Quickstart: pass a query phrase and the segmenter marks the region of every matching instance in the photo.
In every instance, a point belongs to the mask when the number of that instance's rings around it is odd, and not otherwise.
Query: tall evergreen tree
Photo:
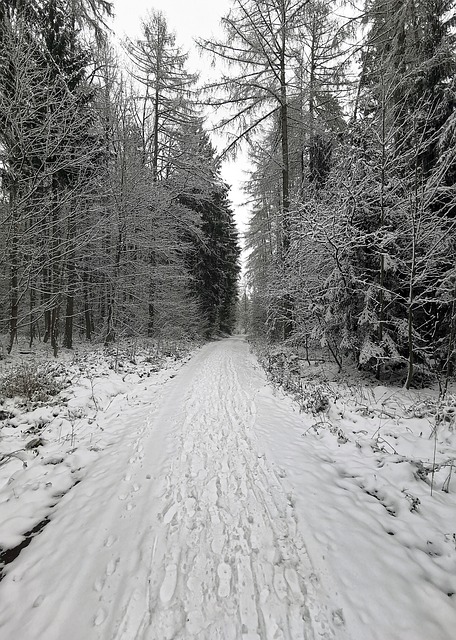
[[[193,278],[192,289],[197,297],[203,314],[206,333],[209,336],[217,332],[231,333],[234,327],[238,285],[240,251],[235,223],[228,197],[229,189],[220,176],[220,169],[215,152],[200,122],[196,120],[193,126],[181,140],[181,151],[176,161],[176,173],[180,178],[179,203],[198,214],[200,225],[199,233],[185,234],[191,244],[187,259],[189,268]]]

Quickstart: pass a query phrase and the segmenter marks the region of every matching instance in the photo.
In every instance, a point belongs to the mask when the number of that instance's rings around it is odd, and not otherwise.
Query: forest
[[[224,80],[225,98],[234,103],[239,127],[231,142],[235,146],[242,136],[257,133],[249,148],[253,169],[248,189],[253,211],[247,240],[251,330],[265,334],[268,340],[284,341],[306,353],[315,344],[325,348],[340,368],[346,357],[379,379],[401,379],[407,387],[437,377],[443,391],[454,368],[455,332],[455,215],[456,151],[454,2],[445,0],[367,0],[360,11],[353,3],[279,1],[236,2],[237,10],[225,24],[228,39],[212,48],[217,55],[238,61]]]
[[[0,7],[0,112],[1,196],[0,321],[9,353],[20,335],[50,343],[56,354],[60,346],[71,348],[75,337],[110,342],[129,335],[211,335],[234,330],[237,312],[248,334],[305,352],[323,348],[340,368],[346,359],[382,380],[401,375],[406,386],[435,377],[445,389],[454,369],[456,329],[455,196],[456,171],[455,58],[454,0],[367,0],[363,3],[322,0],[234,0],[217,37],[196,41],[203,60],[210,60],[217,72],[203,79],[187,71],[187,59],[164,15],[151,9],[142,22],[140,36],[114,48],[109,25],[113,4],[104,0],[5,0]],[[238,301],[240,247],[227,186],[220,177],[221,161],[241,148],[248,153],[250,176],[244,188],[252,214],[245,240],[247,260],[242,299]],[[216,151],[211,135],[214,131],[226,141],[223,152]]]
[[[153,11],[142,22],[140,38],[115,47],[108,27],[113,4],[102,0],[7,0],[0,3],[0,168],[1,172],[0,215],[0,332],[7,334],[6,351],[11,352],[20,336],[27,336],[30,345],[39,340],[50,344],[55,356],[60,347],[72,348],[75,339],[110,343],[129,336],[209,335],[232,330],[237,287],[239,247],[226,185],[222,181],[215,151],[205,130],[196,88],[198,78],[186,70],[186,58],[162,14]]]
[[[0,640],[455,640],[456,617],[456,0],[0,0]],[[174,10],[187,37],[195,24],[194,44],[186,51],[169,16]],[[121,31],[141,5],[145,12],[127,37]],[[208,32],[217,11],[221,22]],[[244,172],[243,191],[235,180]]]

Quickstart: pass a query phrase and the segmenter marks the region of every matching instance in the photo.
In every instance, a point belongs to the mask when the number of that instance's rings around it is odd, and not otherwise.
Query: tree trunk
[[[50,339],[54,357],[57,357],[60,313],[60,283],[61,275],[60,271],[61,245],[61,238],[59,229],[61,210],[61,188],[59,176],[54,174],[52,180],[52,199],[51,222],[51,251],[50,262],[51,298],[52,302],[50,310],[48,339]]]
[[[382,104],[382,137],[381,139],[382,151],[380,205],[380,231],[385,227],[385,198],[386,176],[385,168],[386,166],[386,112],[387,106],[385,92],[385,88],[383,85]],[[385,306],[384,293],[385,267],[385,259],[383,249],[380,256],[379,289],[379,302],[378,325],[378,340],[381,348],[383,340],[383,331]],[[380,380],[382,376],[383,363],[378,360],[376,370],[376,378]]]
[[[115,302],[114,295],[111,295],[108,306],[107,329],[104,343],[106,347],[110,343],[115,342],[116,338],[114,319],[114,310]]]
[[[54,358],[58,356],[58,345],[59,325],[60,305],[58,299],[52,308],[51,319],[51,344],[53,351]]]
[[[9,342],[6,353],[10,354],[14,343],[17,339],[18,309],[19,294],[18,289],[18,270],[19,266],[18,245],[18,232],[16,214],[16,188],[13,186],[10,193],[10,210],[12,218],[12,223],[13,227],[12,231],[10,255],[10,310],[9,333]]]
[[[407,316],[408,342],[408,351],[409,353],[408,358],[407,377],[405,385],[406,389],[410,389],[413,377],[414,371],[414,354],[413,349],[414,345],[413,338],[413,286],[411,281],[410,286]]]
[[[283,230],[282,243],[285,256],[290,244],[290,231],[289,210],[290,206],[289,191],[289,153],[288,130],[288,114],[287,95],[284,50],[281,62],[280,79],[281,77],[281,103],[280,110],[281,132],[282,171],[282,200]]]
[[[36,327],[34,313],[36,294],[34,288],[31,288],[29,294],[29,302],[30,318],[29,341],[29,348],[31,348],[34,340],[36,336]]]
[[[63,345],[65,348],[72,349],[73,345],[73,333],[76,281],[76,275],[75,252],[72,246],[75,232],[76,231],[73,216],[71,214],[68,227],[67,242],[70,247],[67,262],[67,291],[65,315],[65,328],[64,332]]]
[[[289,183],[290,178],[289,171],[289,151],[288,128],[288,107],[285,52],[286,48],[286,24],[285,5],[283,5],[282,15],[281,51],[280,66],[280,95],[281,99],[280,108],[281,136],[282,170],[282,209],[283,221],[282,225],[283,233],[282,237],[283,257],[283,265],[286,270],[287,256],[290,244],[290,227],[289,212],[290,206]],[[293,301],[289,293],[285,293],[283,301],[284,316],[283,327],[283,336],[285,340],[291,333],[293,329]]]
[[[153,181],[158,181],[158,164],[159,142],[159,90],[157,85],[155,94],[154,107],[154,120],[153,143],[152,170]]]
[[[44,333],[43,342],[46,343],[49,341],[51,333],[51,311],[50,309],[46,309],[44,313],[44,322],[45,324],[44,329]],[[47,294],[43,294],[43,298],[46,300],[49,300],[49,295]]]
[[[147,333],[148,337],[152,337],[154,333],[154,323],[155,325],[154,318],[155,314],[154,305],[152,302],[149,302],[148,307],[148,326]]]
[[[118,283],[120,272],[120,266],[123,247],[123,226],[119,227],[117,241],[113,277],[110,290],[110,294],[108,303],[107,330],[105,340],[105,344],[116,341],[115,318],[115,310],[117,294]]]
[[[75,299],[72,293],[68,293],[66,301],[65,320],[65,328],[64,332],[63,345],[65,348],[72,349],[73,347],[73,327],[74,307],[74,303]]]
[[[88,272],[86,268],[84,268],[83,277],[83,286],[84,308],[84,312],[85,334],[86,339],[90,341],[92,337],[93,328],[93,324],[92,311],[89,302],[89,286],[90,278]]]
[[[417,165],[415,165],[415,200],[411,208],[412,242],[412,248],[410,272],[409,285],[409,291],[407,309],[407,333],[408,355],[408,361],[407,378],[405,384],[406,389],[410,389],[414,373],[414,351],[413,328],[413,308],[414,304],[416,268],[417,235],[416,222],[418,202],[418,184]]]

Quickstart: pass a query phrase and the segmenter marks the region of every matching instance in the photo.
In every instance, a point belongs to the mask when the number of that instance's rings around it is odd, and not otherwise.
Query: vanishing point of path
[[[116,418],[123,423],[114,440],[93,465],[84,479],[62,500],[50,523],[20,556],[0,585],[0,639],[7,640],[310,640],[339,638],[324,594],[310,562],[291,494],[284,487],[280,472],[255,445],[256,397],[263,380],[245,341],[236,337],[207,345],[161,388],[146,386]]]

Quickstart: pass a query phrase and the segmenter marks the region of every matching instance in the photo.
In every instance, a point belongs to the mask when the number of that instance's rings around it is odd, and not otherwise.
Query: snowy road
[[[285,488],[280,469],[270,462],[259,445],[254,431],[257,412],[256,399],[264,381],[243,339],[235,338],[207,345],[160,389],[146,384],[119,414],[110,446],[95,462],[81,482],[62,498],[49,523],[10,567],[0,586],[0,639],[5,640],[161,640],[182,639],[221,640],[338,639],[347,638],[334,604],[329,601],[312,567],[291,493]]]

